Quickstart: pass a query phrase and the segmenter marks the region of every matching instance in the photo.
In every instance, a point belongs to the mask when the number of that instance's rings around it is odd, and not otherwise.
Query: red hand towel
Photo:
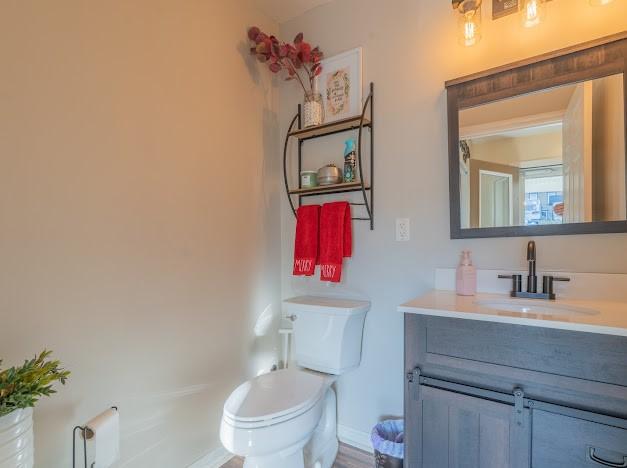
[[[306,205],[298,208],[297,213],[297,219],[295,241],[294,260],[293,275],[298,276],[313,276],[318,259],[319,245],[319,229],[320,205]]]
[[[341,278],[342,262],[344,257],[350,257],[352,253],[351,211],[348,202],[335,202],[322,205],[320,217],[320,254],[321,276],[321,281],[340,282]]]

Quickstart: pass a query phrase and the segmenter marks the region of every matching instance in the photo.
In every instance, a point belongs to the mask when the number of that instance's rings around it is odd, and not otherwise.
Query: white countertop
[[[399,312],[435,316],[512,324],[623,336],[627,336],[627,303],[610,301],[559,299],[554,301],[514,299],[505,294],[479,293],[475,296],[458,296],[454,291],[434,290],[398,307]],[[581,311],[567,314],[526,313],[501,310],[493,305],[489,307],[484,304],[486,301],[507,304],[513,303],[538,307],[564,307]]]

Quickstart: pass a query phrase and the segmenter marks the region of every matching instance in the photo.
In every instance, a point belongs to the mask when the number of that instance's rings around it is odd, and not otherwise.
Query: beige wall
[[[363,359],[361,368],[344,376],[339,381],[339,424],[367,433],[379,416],[402,413],[403,366],[403,321],[395,306],[433,287],[434,268],[455,266],[462,248],[471,248],[477,266],[484,268],[517,268],[523,266],[526,239],[450,240],[446,114],[444,81],[456,77],[627,29],[627,1],[616,1],[603,8],[593,8],[585,0],[555,0],[549,3],[548,20],[536,29],[526,30],[520,27],[518,18],[510,16],[492,23],[489,11],[484,11],[483,40],[474,48],[459,47],[456,36],[457,19],[449,1],[421,0],[336,0],[283,25],[280,30],[283,38],[291,38],[299,31],[322,48],[328,56],[359,46],[364,47],[364,84],[374,80],[376,91],[376,172],[375,231],[369,232],[366,223],[354,223],[354,258],[347,263],[344,283],[338,287],[322,287],[317,279],[303,280],[291,277],[294,220],[283,197],[283,296],[303,292],[336,293],[370,298],[373,306],[366,319]],[[538,238],[539,267],[596,272],[627,272],[627,234]],[[301,96],[293,85],[281,93],[281,128],[285,130]],[[394,242],[395,220],[398,216],[411,219],[411,242],[401,243]],[[341,154],[341,142],[332,141],[328,148],[322,143],[307,143],[306,152]]]
[[[218,446],[218,429],[223,401],[235,385],[276,361],[275,332],[279,293],[279,174],[276,94],[267,78],[247,57],[246,28],[255,22],[270,30],[276,26],[253,11],[245,0],[115,0],[100,2],[80,0],[5,0],[0,11],[0,343],[0,358],[13,365],[47,347],[73,372],[68,385],[35,409],[37,468],[70,467],[71,430],[114,403],[121,408],[123,461],[118,466],[182,468]]]
[[[485,138],[470,138],[469,143],[471,150],[471,159],[475,159],[514,166],[523,167],[525,163],[530,163],[537,161],[541,164],[559,164],[562,159],[562,130],[560,126],[553,131],[529,135],[491,137]]]
[[[568,85],[555,88],[546,91],[527,94],[508,99],[493,102],[474,107],[464,109],[459,112],[460,135],[464,136],[469,127],[481,126],[506,122],[524,122],[531,118],[544,117],[563,113],[568,106],[576,85]]]

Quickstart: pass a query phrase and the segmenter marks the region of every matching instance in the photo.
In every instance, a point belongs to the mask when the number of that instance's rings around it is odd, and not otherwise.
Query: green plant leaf
[[[41,396],[49,396],[57,392],[52,385],[59,381],[63,386],[71,373],[62,368],[59,360],[47,360],[53,352],[45,350],[31,360],[25,360],[22,366],[0,370],[0,417],[22,408],[33,407]]]

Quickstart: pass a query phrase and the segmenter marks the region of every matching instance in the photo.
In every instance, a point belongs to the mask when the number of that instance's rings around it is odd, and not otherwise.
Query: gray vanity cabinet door
[[[414,434],[419,440],[408,441],[421,453],[415,453],[415,459],[420,460],[421,467],[410,466],[410,468],[529,468],[530,448],[530,425],[529,410],[524,408],[520,426],[514,419],[514,410],[513,406],[424,386],[420,386],[418,404],[413,406],[420,414],[416,416],[423,422]]]
[[[533,410],[533,447],[532,456],[534,468],[586,468],[627,467],[627,429],[616,427],[576,418],[537,410]]]

